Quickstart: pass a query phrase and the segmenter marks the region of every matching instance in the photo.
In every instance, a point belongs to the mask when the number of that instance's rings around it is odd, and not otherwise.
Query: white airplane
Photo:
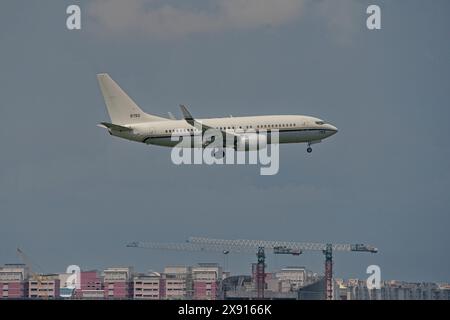
[[[125,139],[155,145],[173,147],[180,143],[172,140],[172,135],[182,136],[191,136],[202,135],[206,130],[214,129],[223,134],[224,140],[231,138],[234,143],[234,149],[237,145],[236,141],[247,143],[246,146],[254,146],[249,139],[258,139],[257,149],[265,148],[271,141],[269,133],[267,138],[261,138],[264,132],[268,133],[277,129],[279,133],[279,143],[307,143],[307,153],[312,153],[311,145],[317,143],[333,135],[338,131],[336,127],[318,118],[299,115],[279,115],[236,117],[210,118],[206,119],[194,119],[185,106],[180,105],[184,120],[177,120],[169,113],[170,118],[160,117],[143,112],[136,104],[118,85],[108,74],[98,74],[97,78],[104,98],[107,110],[111,119],[111,123],[103,122],[99,126],[107,129],[111,135]],[[206,147],[211,141],[206,141],[202,147]],[[251,131],[252,134],[246,133]]]

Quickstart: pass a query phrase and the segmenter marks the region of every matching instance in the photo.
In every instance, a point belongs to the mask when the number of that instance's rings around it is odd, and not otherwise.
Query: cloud
[[[313,14],[326,24],[327,29],[328,29],[336,42],[343,44],[351,42],[357,32],[365,28],[366,9],[363,3],[354,0],[340,1],[328,0],[330,1],[316,1],[313,10]]]
[[[93,0],[88,9],[88,14],[102,30],[118,33],[124,33],[135,32],[163,38],[175,36],[182,36],[199,33],[209,33],[230,30],[244,30],[254,29],[265,26],[280,26],[295,20],[300,16],[305,0],[215,0],[214,6],[196,7],[191,7],[169,4],[154,0]]]

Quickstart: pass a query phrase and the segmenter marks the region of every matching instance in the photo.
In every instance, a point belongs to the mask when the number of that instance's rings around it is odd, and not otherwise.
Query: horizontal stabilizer
[[[131,131],[133,130],[130,128],[119,125],[109,123],[105,122],[101,122],[98,126],[110,129],[110,130],[122,132]]]

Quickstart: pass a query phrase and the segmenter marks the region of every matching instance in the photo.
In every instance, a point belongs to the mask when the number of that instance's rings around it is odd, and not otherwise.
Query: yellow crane
[[[17,248],[17,254],[19,257],[21,259],[28,269],[29,275],[30,275],[30,279],[37,282],[37,291],[36,293],[37,297],[41,297],[44,299],[48,299],[49,297],[49,293],[48,282],[53,279],[51,279],[51,277],[34,272],[32,268],[32,264],[30,260],[26,254],[19,248]],[[42,296],[41,294],[42,291]]]

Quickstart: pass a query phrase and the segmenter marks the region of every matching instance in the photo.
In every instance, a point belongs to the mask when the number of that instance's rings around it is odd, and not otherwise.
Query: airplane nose
[[[330,124],[328,124],[328,130],[332,131],[331,132],[330,136],[336,134],[338,131],[337,127],[334,126]]]

